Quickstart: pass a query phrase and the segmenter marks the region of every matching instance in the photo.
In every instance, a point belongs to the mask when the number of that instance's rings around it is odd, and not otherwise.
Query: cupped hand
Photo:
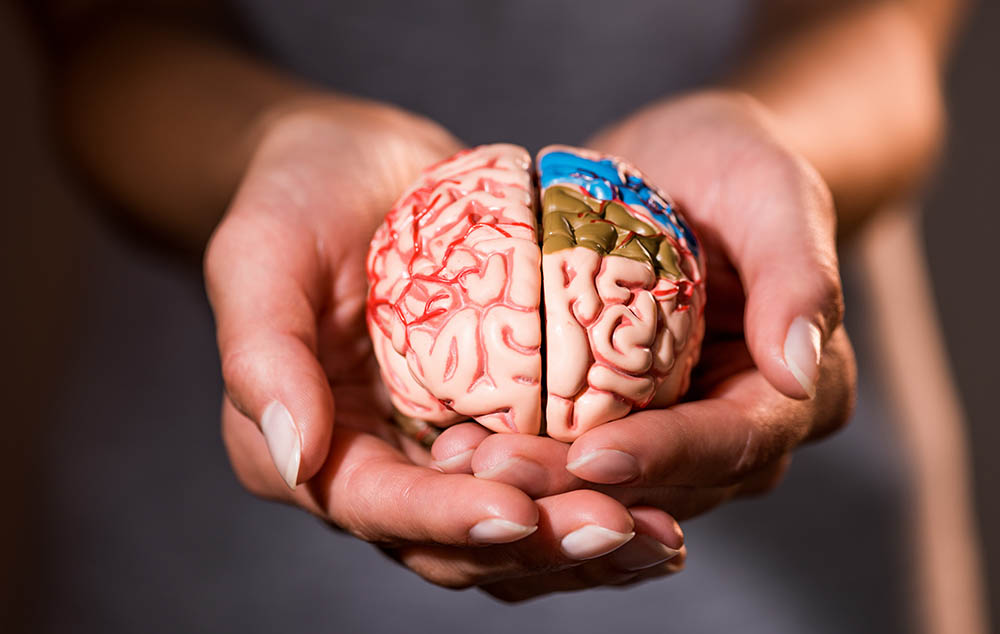
[[[769,491],[781,479],[795,446],[833,432],[846,422],[853,406],[856,377],[852,348],[841,324],[842,302],[835,242],[836,219],[829,192],[816,171],[781,143],[767,110],[746,95],[706,92],[650,106],[592,139],[591,147],[631,160],[676,201],[700,236],[708,263],[707,336],[686,402],[667,409],[637,412],[584,433],[571,446],[545,437],[491,434],[471,423],[447,429],[432,449],[439,470],[475,474],[479,479],[510,484],[536,497],[583,488],[598,489],[627,505],[648,504],[682,519],[701,513],[734,496]]]
[[[429,469],[430,454],[390,424],[390,406],[377,372],[364,320],[367,286],[365,259],[371,236],[395,199],[422,169],[460,149],[454,138],[430,122],[391,108],[346,99],[324,98],[301,103],[265,121],[254,155],[233,204],[212,239],[204,261],[207,290],[215,315],[226,394],[222,415],[224,441],[238,479],[259,496],[290,502],[379,547],[426,579],[451,588],[485,584],[494,595],[513,600],[546,592],[630,581],[679,567],[683,561],[683,537],[675,521],[663,511],[646,507],[630,508],[596,491],[563,491],[534,500],[512,485]]]

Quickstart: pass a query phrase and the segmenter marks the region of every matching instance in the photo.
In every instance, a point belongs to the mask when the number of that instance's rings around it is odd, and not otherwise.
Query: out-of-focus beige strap
[[[976,526],[964,416],[952,378],[931,290],[918,215],[912,208],[899,207],[877,215],[859,237],[856,253],[873,317],[872,338],[893,417],[898,424],[913,493],[911,518],[919,614],[914,615],[927,634],[985,634],[988,630],[988,616],[985,607],[980,548]]]

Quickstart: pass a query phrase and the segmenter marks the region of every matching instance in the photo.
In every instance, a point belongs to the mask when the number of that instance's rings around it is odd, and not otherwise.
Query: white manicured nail
[[[457,467],[470,462],[471,458],[474,453],[474,450],[468,450],[443,460],[431,462],[431,467],[443,472],[448,473],[452,471]]]
[[[659,564],[674,558],[679,554],[680,550],[671,548],[660,542],[646,535],[639,535],[626,546],[620,549],[611,556],[613,563],[623,570],[632,571],[642,570]]]
[[[584,455],[566,466],[567,470],[581,478],[589,481],[604,484],[617,484],[636,478],[639,474],[639,464],[635,457],[625,452],[612,449],[599,449]]]
[[[476,477],[484,479],[493,479],[500,475],[505,473],[512,469],[516,469],[523,461],[520,457],[513,457],[507,459],[492,467],[483,471],[475,472]]]
[[[513,542],[528,536],[537,530],[537,526],[527,526],[499,518],[492,518],[481,521],[471,528],[469,535],[472,541],[487,544],[499,544]]]
[[[287,409],[279,401],[274,401],[265,408],[261,418],[261,428],[273,461],[279,472],[289,487],[293,489],[296,487],[301,456],[301,443],[299,431]]]
[[[629,541],[635,536],[635,532],[622,533],[597,525],[586,525],[566,535],[561,542],[561,549],[566,556],[575,560],[584,560],[596,558],[613,551]]]
[[[816,395],[816,381],[818,376],[821,350],[821,334],[819,328],[804,317],[797,317],[792,323],[788,330],[784,344],[783,354],[786,364],[790,371],[811,399]]]

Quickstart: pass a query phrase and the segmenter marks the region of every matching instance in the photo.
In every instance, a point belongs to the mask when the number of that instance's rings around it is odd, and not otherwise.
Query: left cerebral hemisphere
[[[704,326],[704,267],[692,232],[665,196],[651,187],[638,171],[617,159],[557,145],[538,154],[537,195],[528,152],[516,146],[496,144],[465,151],[429,169],[399,200],[373,238],[368,260],[368,324],[383,377],[396,409],[403,415],[441,427],[471,418],[494,431],[549,435],[567,441],[600,424],[622,417],[635,408],[671,405],[686,391],[691,368],[697,360]]]
[[[397,409],[404,414],[441,426],[471,418],[494,430],[538,434],[541,421],[540,249],[538,245],[528,153],[513,145],[492,145],[465,152],[431,168],[397,203],[373,239],[368,261],[370,285],[368,319],[377,358]]]

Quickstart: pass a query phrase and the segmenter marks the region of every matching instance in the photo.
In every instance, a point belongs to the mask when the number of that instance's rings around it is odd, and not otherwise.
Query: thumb
[[[205,258],[206,289],[215,315],[223,377],[227,394],[237,408],[256,423],[263,434],[277,471],[291,488],[313,476],[326,460],[333,426],[334,403],[326,375],[316,355],[317,337],[317,311],[321,291],[322,269],[314,249],[302,248],[303,240],[292,227],[266,218],[230,218],[220,226],[210,245]]]
[[[843,305],[835,243],[836,218],[830,193],[818,172],[803,159],[784,150],[763,122],[761,108],[747,108],[746,98],[711,97],[691,98],[650,110],[633,124],[595,139],[597,148],[639,148],[638,155],[648,160],[636,163],[687,210],[698,231],[718,242],[739,275],[746,301],[742,313],[745,338],[756,366],[775,389],[792,398],[806,399],[815,393],[823,345],[842,320]],[[673,143],[665,150],[647,139],[665,139]],[[718,305],[710,292],[707,311]],[[652,155],[642,148],[660,148]],[[708,283],[713,289],[713,274],[708,274]]]
[[[776,389],[792,398],[812,398],[815,394],[823,346],[843,318],[843,299],[835,243],[835,216],[829,191],[811,167],[803,163],[797,166],[798,171],[787,178],[777,194],[759,202],[757,213],[751,209],[741,210],[728,247],[743,283],[747,299],[744,326],[748,347],[757,367]]]

